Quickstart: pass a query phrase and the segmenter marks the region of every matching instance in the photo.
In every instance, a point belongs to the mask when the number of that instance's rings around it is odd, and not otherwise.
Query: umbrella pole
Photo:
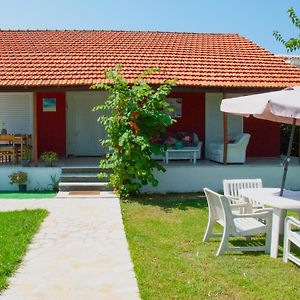
[[[290,135],[288,147],[287,156],[284,162],[284,169],[281,186],[280,192],[280,196],[284,195],[283,194],[283,191],[285,184],[286,177],[288,169],[289,161],[290,163],[290,158],[294,136],[296,124],[296,118],[294,118],[293,121],[291,133]]]

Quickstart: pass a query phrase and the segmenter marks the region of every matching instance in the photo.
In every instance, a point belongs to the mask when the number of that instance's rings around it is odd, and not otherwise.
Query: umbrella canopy
[[[221,111],[240,115],[247,116],[252,115],[258,118],[271,121],[289,124],[293,124],[293,119],[296,119],[296,124],[300,126],[300,86],[285,89],[280,91],[258,94],[246,96],[227,99],[223,99],[221,105]]]
[[[295,87],[291,87],[280,91],[258,94],[246,96],[227,99],[223,99],[221,105],[221,111],[244,116],[248,116],[252,115],[257,118],[288,124],[293,124],[288,149],[287,158],[284,163],[284,171],[281,186],[280,196],[282,195],[289,163],[290,159],[290,156],[295,129],[295,125],[300,125],[300,85]]]

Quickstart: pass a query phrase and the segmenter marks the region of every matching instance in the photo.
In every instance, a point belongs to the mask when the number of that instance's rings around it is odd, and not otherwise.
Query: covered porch
[[[102,125],[97,121],[101,113],[92,111],[93,107],[103,104],[108,95],[104,92],[83,90],[77,91],[66,90],[58,92],[0,92],[0,127],[6,129],[9,134],[31,135],[32,139],[32,159],[37,163],[41,154],[46,151],[55,151],[60,157],[77,156],[95,156],[105,154],[105,149],[99,144],[99,140],[105,138],[105,131]],[[244,132],[248,132],[251,136],[247,151],[247,157],[277,157],[280,153],[280,125],[270,122],[255,119],[229,115],[226,119],[220,111],[221,98],[237,96],[237,93],[224,93],[199,91],[186,88],[175,89],[170,96],[171,103],[176,102],[176,113],[173,117],[176,121],[168,130],[176,132],[180,131],[196,133],[202,145],[201,157],[206,159],[210,142],[224,141],[224,121],[226,121],[226,129],[227,141],[232,136]]]

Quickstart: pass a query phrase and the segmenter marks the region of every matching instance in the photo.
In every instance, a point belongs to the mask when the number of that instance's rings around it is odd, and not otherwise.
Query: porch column
[[[37,96],[36,92],[33,92],[33,117],[34,135],[34,142],[33,146],[34,162],[36,166],[38,162],[38,142],[37,121]]]
[[[224,143],[223,160],[223,164],[227,164],[227,160],[228,144],[228,116],[226,112],[223,112],[223,131]]]

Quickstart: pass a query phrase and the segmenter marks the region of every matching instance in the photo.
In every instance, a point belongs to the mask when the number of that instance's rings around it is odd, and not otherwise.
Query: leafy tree
[[[292,52],[297,50],[300,49],[300,35],[296,38],[291,38],[287,40],[284,39],[279,31],[273,31],[273,36],[280,42],[284,45],[288,52]],[[287,153],[288,144],[292,126],[288,124],[281,124],[281,153]],[[293,8],[291,7],[287,11],[291,20],[293,24],[297,29],[298,31],[300,28],[300,19],[296,14]],[[292,155],[297,156],[298,156],[299,150],[299,128],[296,128],[296,134],[295,134],[297,141],[293,141],[292,151]]]
[[[155,186],[159,183],[153,175],[153,170],[156,169],[162,171],[166,171],[159,163],[151,158],[152,153],[161,154],[163,150],[158,144],[152,143],[154,137],[159,135],[165,132],[167,126],[171,125],[173,121],[166,111],[170,109],[166,97],[171,91],[174,82],[166,82],[155,89],[150,86],[145,80],[146,76],[158,70],[156,69],[150,69],[145,71],[137,78],[133,84],[129,84],[121,75],[121,67],[117,65],[115,69],[106,71],[106,77],[112,84],[95,84],[90,88],[95,89],[103,89],[111,93],[104,105],[96,106],[93,111],[104,110],[112,111],[110,116],[104,115],[99,118],[99,122],[103,124],[107,133],[107,139],[102,141],[102,145],[107,147],[109,151],[105,159],[100,161],[100,167],[107,169],[112,169],[112,173],[108,175],[110,183],[119,194],[121,198],[127,198],[131,195],[139,193],[142,186],[149,183]],[[102,172],[101,177],[106,176]]]
[[[278,31],[273,31],[273,36],[280,42],[284,45],[288,52],[291,52],[300,49],[300,35],[299,33],[298,37],[293,37],[287,40],[283,38],[280,32]],[[288,9],[289,18],[290,18],[293,24],[297,29],[298,30],[300,30],[300,19],[296,14],[293,8],[292,7]]]

